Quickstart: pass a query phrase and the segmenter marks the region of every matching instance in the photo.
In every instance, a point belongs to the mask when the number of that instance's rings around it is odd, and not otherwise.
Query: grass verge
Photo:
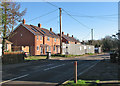
[[[65,84],[63,85],[59,85],[62,86],[97,86],[97,83],[99,83],[99,80],[94,81],[84,80],[78,80],[76,85],[76,83],[73,82],[75,81],[69,81]]]
[[[46,59],[46,56],[28,56],[30,57],[26,57],[25,60],[35,60]]]
[[[67,55],[57,54],[53,54],[52,53],[51,58],[60,57],[68,57],[66,58],[73,57],[81,56],[90,55],[96,55],[92,53],[88,53],[90,54],[78,55]],[[48,57],[46,56],[29,56],[24,59],[26,60],[35,60],[46,59]]]

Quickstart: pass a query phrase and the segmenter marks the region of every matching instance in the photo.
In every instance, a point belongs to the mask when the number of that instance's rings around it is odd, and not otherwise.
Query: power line
[[[82,23],[75,18],[73,16],[63,9],[62,9],[66,14],[79,23],[83,26],[89,29],[92,29],[90,28],[86,25]]]
[[[83,26],[89,29],[92,29],[90,28],[86,25],[82,23],[79,21],[66,11],[63,9],[61,9],[65,12],[66,12],[66,14],[70,16],[72,18]],[[45,2],[57,8],[60,8],[58,6],[53,4],[49,2]],[[44,1],[45,1],[46,0],[44,0]]]
[[[58,10],[57,8],[56,10],[54,10],[50,12],[49,12],[37,17],[27,21],[25,22],[29,22],[39,18],[45,16],[54,12]]]
[[[52,18],[45,22],[48,23],[58,18],[59,16]]]
[[[44,1],[52,6],[53,6],[57,8],[61,8],[59,7],[58,6],[51,3],[45,0],[42,1]]]
[[[82,15],[71,15],[74,16],[79,17],[83,17],[94,18],[99,17],[103,17],[106,18],[104,17],[109,18],[113,18],[118,16],[94,16]]]
[[[104,17],[100,16],[102,17],[94,16],[85,16],[75,15],[71,15],[75,17],[76,17],[89,18],[93,19],[94,18],[105,20],[111,21],[114,22],[116,21],[111,20],[111,18],[116,19],[118,17]]]

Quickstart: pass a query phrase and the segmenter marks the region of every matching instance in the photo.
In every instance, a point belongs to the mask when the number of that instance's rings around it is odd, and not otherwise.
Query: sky
[[[74,35],[73,36],[81,41],[84,40],[90,40],[91,38],[91,29],[95,30],[94,31],[94,38],[95,40],[103,38],[107,35],[111,35],[117,33],[118,29],[118,3],[116,2],[49,2],[51,3],[45,2],[18,2],[21,4],[21,8],[20,11],[25,10],[23,9],[27,8],[27,11],[24,17],[22,17],[26,20],[26,24],[38,25],[39,22],[42,26],[44,28],[48,29],[53,28],[53,30],[55,33],[59,33],[59,7],[63,8],[62,9],[62,30],[65,34],[69,33],[70,36]]]

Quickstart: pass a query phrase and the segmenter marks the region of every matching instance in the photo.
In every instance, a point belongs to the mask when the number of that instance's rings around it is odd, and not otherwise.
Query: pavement
[[[108,54],[104,54],[102,55],[86,56],[71,58],[64,58],[60,59],[56,58],[48,60],[31,61],[24,63],[19,64],[3,65],[2,68],[2,80],[4,81],[0,82],[0,84],[3,86],[55,86],[60,84],[66,81],[67,80],[72,79],[74,74],[74,61],[77,61],[78,63],[78,75],[82,75],[86,72],[88,71],[104,59],[109,59],[109,55]]]

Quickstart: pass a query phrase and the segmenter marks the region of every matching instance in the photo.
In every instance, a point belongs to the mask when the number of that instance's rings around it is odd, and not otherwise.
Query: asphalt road
[[[82,60],[79,58],[63,60],[47,60],[33,61],[25,63],[13,65],[3,65],[2,73],[2,80],[3,80],[0,84],[2,84],[2,86],[54,86],[62,83],[67,80],[72,79],[74,75],[74,61],[77,61],[78,63],[78,75],[80,75],[86,72],[86,71],[90,71],[88,70],[93,67],[104,57],[109,56],[107,55],[98,55],[100,56],[95,56],[83,57],[86,59]],[[98,60],[94,58],[102,58]],[[92,58],[93,60],[90,59],[90,60],[86,58]]]

